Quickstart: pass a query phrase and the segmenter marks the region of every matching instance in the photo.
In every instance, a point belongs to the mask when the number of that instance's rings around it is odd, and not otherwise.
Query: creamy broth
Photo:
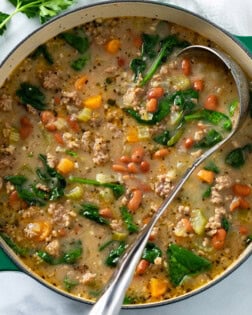
[[[40,47],[21,63],[0,90],[1,155],[0,228],[1,236],[33,271],[54,286],[86,300],[95,300],[113,272],[119,258],[138,232],[148,221],[188,167],[202,152],[216,143],[230,131],[238,109],[238,96],[232,76],[224,66],[208,55],[194,55],[176,56],[176,52],[190,43],[216,46],[210,41],[189,30],[168,22],[144,18],[120,18],[93,21],[55,37]],[[187,293],[207,283],[225,270],[240,255],[252,238],[251,191],[251,122],[249,117],[245,126],[232,141],[196,170],[154,229],[125,298],[125,304],[147,303],[165,300]],[[167,43],[166,53],[156,61]]]

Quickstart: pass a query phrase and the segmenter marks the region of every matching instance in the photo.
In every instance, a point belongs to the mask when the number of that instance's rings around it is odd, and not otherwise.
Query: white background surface
[[[172,315],[242,315],[252,315],[252,256],[243,265],[220,283],[198,295],[186,300],[173,304],[152,309],[134,310],[125,310],[121,311],[120,315],[159,315],[163,314]],[[24,274],[20,272],[0,272],[0,315],[87,315],[90,308],[90,306],[70,300],[51,291]],[[252,0],[194,0],[164,0],[163,2],[174,4],[188,9],[205,17],[234,34],[241,35],[248,35],[252,36]],[[24,15],[20,14],[13,19],[4,36],[0,37],[0,63],[17,43],[32,31],[38,27],[39,23],[37,19],[28,20]],[[12,7],[7,0],[0,0],[0,11],[8,12]],[[79,0],[77,4],[72,8],[95,2],[90,0]]]

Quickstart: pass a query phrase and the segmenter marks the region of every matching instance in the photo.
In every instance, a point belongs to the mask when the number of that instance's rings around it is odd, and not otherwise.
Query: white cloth
[[[204,17],[213,22],[219,26],[236,35],[248,36],[252,36],[252,0],[239,0],[241,1],[233,0],[164,0],[162,1],[168,3],[185,8]]]

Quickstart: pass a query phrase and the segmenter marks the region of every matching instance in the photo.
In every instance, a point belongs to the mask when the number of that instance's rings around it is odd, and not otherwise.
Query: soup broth
[[[176,56],[179,50],[190,44],[201,44],[215,47],[214,43],[189,30],[168,22],[154,19],[126,18],[95,20],[63,33],[40,46],[23,61],[0,89],[1,150],[0,155],[1,182],[0,199],[0,235],[29,268],[52,285],[84,300],[95,300],[111,276],[121,255],[169,194],[176,182],[197,157],[229,133],[239,108],[236,86],[230,72],[213,57],[204,54]],[[251,122],[249,117],[245,126],[233,140],[196,170],[153,230],[125,298],[125,304],[149,303],[166,300],[185,294],[206,284],[224,271],[243,251],[252,239],[251,188]]]

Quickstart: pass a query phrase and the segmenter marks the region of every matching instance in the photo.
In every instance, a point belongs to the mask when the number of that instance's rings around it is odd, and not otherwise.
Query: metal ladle
[[[237,131],[242,124],[246,116],[249,102],[249,89],[248,82],[243,72],[236,62],[224,53],[216,49],[198,45],[193,45],[181,50],[177,55],[194,50],[202,50],[207,51],[216,56],[222,61],[231,72],[232,75],[236,84],[239,98],[239,113],[232,130],[224,139],[206,151],[198,158],[194,162],[186,171],[182,178],[177,183],[167,198],[163,202],[148,224],[140,231],[135,241],[129,246],[119,262],[118,266],[104,290],[101,296],[92,308],[89,315],[117,315],[119,312],[127,289],[132,279],[136,266],[141,258],[142,253],[149,238],[151,232],[160,217],[171,203],[186,181],[197,167],[230,139]]]

